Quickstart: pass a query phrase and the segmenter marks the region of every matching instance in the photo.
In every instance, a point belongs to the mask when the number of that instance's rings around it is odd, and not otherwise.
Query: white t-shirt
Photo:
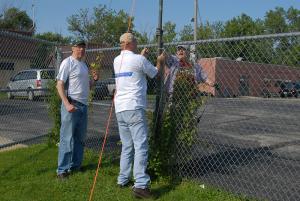
[[[60,66],[59,72],[56,78],[65,82],[63,83],[66,83],[67,79],[69,79],[68,96],[75,100],[87,105],[89,93],[89,75],[88,68],[85,63],[76,59],[71,56],[69,56],[69,57],[63,60]]]
[[[116,93],[114,101],[115,101],[115,111],[116,113],[128,110],[145,109],[147,104],[146,100],[147,84],[146,75],[152,78],[156,75],[158,71],[156,67],[151,64],[145,57],[141,55],[135,54],[131,51],[123,50],[120,55],[115,58],[114,63],[114,67],[116,82]]]

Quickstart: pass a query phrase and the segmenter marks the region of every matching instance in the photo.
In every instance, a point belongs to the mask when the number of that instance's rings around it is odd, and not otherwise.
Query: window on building
[[[0,70],[8,70],[13,71],[14,69],[14,63],[6,62],[0,62]]]

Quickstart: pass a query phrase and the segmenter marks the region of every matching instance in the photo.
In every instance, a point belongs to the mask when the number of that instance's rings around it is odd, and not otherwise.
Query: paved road
[[[4,145],[5,143],[9,143],[27,140],[33,138],[40,136],[46,135],[51,128],[52,124],[52,120],[48,117],[47,108],[47,103],[42,101],[33,101],[35,102],[24,100],[18,99],[16,100],[4,100],[0,101],[0,145]],[[105,131],[105,127],[107,120],[109,112],[110,106],[110,100],[105,100],[100,103],[95,103],[91,109],[90,107],[89,117],[88,134],[88,138],[93,138],[97,139],[104,135]],[[112,116],[111,131],[109,132],[116,134],[115,127],[114,112]]]

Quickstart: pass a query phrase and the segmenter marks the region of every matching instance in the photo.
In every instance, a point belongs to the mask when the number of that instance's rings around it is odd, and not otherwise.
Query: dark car
[[[115,89],[115,79],[113,78],[107,78],[109,79],[101,80],[97,81],[95,85],[95,92],[94,99],[99,100],[104,99],[106,97],[112,97],[114,93]]]
[[[296,90],[297,97],[300,93],[300,82],[296,82],[294,85],[294,89]]]
[[[298,95],[298,92],[295,87],[296,85],[297,84],[290,82],[286,82],[288,83],[282,83],[280,86],[280,92],[279,90],[280,97],[284,98],[285,97],[296,97],[297,99]],[[298,88],[298,85],[297,86]]]
[[[103,84],[103,81],[100,80],[96,82],[95,86],[94,99],[97,100],[101,100],[108,96],[109,96],[109,94],[107,86],[104,82]]]

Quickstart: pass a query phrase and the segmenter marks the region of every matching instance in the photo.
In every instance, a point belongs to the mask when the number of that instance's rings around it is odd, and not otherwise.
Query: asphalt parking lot
[[[199,111],[200,121],[198,127],[198,136],[194,146],[189,153],[192,159],[181,167],[182,174],[238,193],[247,194],[270,200],[300,200],[299,190],[300,186],[300,99],[292,98],[261,98],[246,97],[242,98],[210,98]],[[52,124],[47,114],[47,103],[42,101],[32,101],[18,100],[0,100],[0,144],[22,141],[47,134]],[[101,100],[94,103],[90,109],[87,142],[88,147],[96,150],[100,149],[106,129],[111,104],[111,100]],[[107,149],[114,148],[119,140],[116,119],[113,111],[111,121],[109,125],[109,137],[107,143]],[[153,109],[153,103],[148,107]]]
[[[269,200],[300,200],[300,125],[299,121],[300,117],[300,99],[291,98],[289,99],[278,99],[280,98],[268,99],[248,97],[237,99],[210,99],[204,107],[198,112],[203,115],[200,120],[197,144],[194,148],[189,151],[193,159],[182,166],[183,174],[192,178],[197,178],[201,181],[207,182],[237,193],[248,194],[252,196]]]

